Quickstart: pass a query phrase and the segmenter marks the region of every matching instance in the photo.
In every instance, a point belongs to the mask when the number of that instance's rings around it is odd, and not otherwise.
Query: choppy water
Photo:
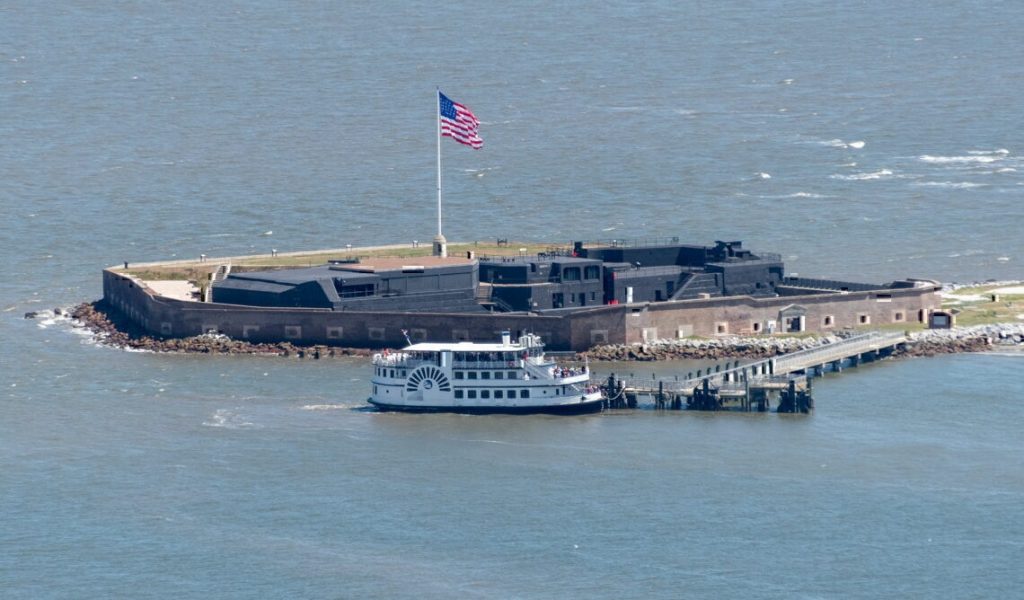
[[[473,108],[483,122],[484,151],[474,152],[444,141],[447,237],[558,240],[674,235],[697,242],[742,238],[751,248],[783,252],[791,272],[875,281],[914,276],[949,280],[1024,279],[1024,137],[1018,117],[1024,74],[1018,51],[1024,8],[1009,2],[941,2],[915,8],[870,1],[856,4],[758,2],[622,5],[374,3],[10,3],[0,8],[0,149],[2,386],[0,405],[0,583],[4,597],[659,597],[1013,597],[1024,583],[1024,453],[1019,356],[962,356],[879,364],[817,383],[817,413],[809,418],[640,413],[565,419],[380,415],[362,410],[368,371],[361,361],[301,362],[275,359],[160,356],[99,348],[58,321],[24,321],[22,313],[99,297],[101,266],[139,260],[429,239],[434,234],[434,85]]]

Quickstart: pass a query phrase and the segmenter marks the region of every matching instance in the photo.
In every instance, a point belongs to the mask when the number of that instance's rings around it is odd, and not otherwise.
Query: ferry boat
[[[383,411],[528,414],[533,413],[562,414],[581,414],[599,412],[603,406],[603,396],[598,386],[591,383],[588,366],[572,368],[560,366],[545,356],[541,339],[537,335],[526,334],[513,343],[509,332],[503,332],[500,343],[455,342],[411,344],[400,351],[375,354],[373,360],[372,394],[367,401]]]

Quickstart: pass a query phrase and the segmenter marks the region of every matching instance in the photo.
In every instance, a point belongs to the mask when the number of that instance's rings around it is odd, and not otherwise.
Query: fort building
[[[720,241],[708,246],[680,244],[677,238],[640,242],[575,243],[532,254],[441,256],[339,258],[320,265],[290,268],[236,268],[214,261],[216,268],[205,292],[171,294],[167,282],[145,281],[127,269],[109,268],[104,271],[104,299],[144,330],[156,336],[181,337],[213,332],[255,342],[291,341],[300,344],[328,344],[352,347],[403,346],[406,334],[415,341],[490,340],[501,330],[538,333],[553,350],[583,350],[599,343],[634,343],[676,337],[813,332],[903,323],[925,323],[940,306],[937,281],[907,280],[878,284],[787,276],[780,255],[746,250],[739,241]]]

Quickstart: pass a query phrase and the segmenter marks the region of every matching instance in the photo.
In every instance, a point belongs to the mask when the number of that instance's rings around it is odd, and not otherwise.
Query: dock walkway
[[[689,373],[685,377],[644,379],[638,378],[616,379],[612,374],[605,385],[609,408],[635,408],[642,396],[652,397],[656,408],[686,408],[702,410],[722,410],[728,408],[765,411],[769,409],[773,398],[779,397],[779,412],[809,412],[813,405],[810,379],[829,371],[840,372],[846,366],[855,366],[889,354],[908,339],[905,333],[870,332],[827,344],[745,364],[739,361]]]

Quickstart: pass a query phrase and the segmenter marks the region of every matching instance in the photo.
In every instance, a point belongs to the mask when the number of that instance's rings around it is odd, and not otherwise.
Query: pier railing
[[[836,342],[744,364],[736,362],[735,366],[722,368],[704,373],[698,370],[698,375],[678,379],[638,378],[623,378],[624,387],[647,393],[661,391],[668,393],[690,392],[706,380],[711,387],[722,389],[740,389],[745,381],[756,381],[759,385],[768,386],[775,384],[784,385],[792,373],[804,371],[811,368],[843,361],[869,352],[892,348],[906,341],[906,335],[901,332],[872,332],[854,336]]]

